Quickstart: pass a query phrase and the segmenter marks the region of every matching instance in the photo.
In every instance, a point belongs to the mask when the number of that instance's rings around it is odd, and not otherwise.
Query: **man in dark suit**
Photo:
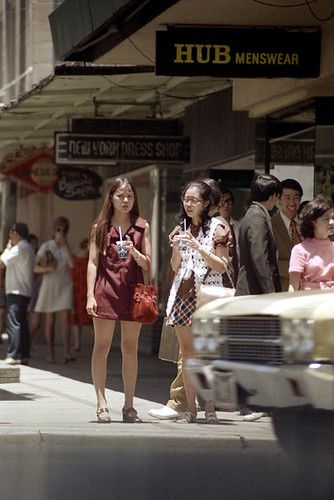
[[[293,246],[301,242],[302,238],[299,231],[298,213],[300,206],[301,199],[303,195],[303,189],[297,180],[288,178],[282,181],[282,192],[279,199],[280,205],[280,211],[275,214],[272,218],[272,227],[278,254],[278,267],[282,291],[287,291],[289,284],[289,263],[291,251]]]
[[[271,220],[269,211],[273,209],[277,202],[281,191],[281,184],[277,178],[268,174],[261,174],[254,178],[251,184],[251,196],[252,202],[241,223],[239,235],[240,259],[240,266],[236,289],[236,295],[244,295],[261,294],[280,291],[280,283],[277,265],[276,248],[271,225]],[[245,421],[255,421],[266,415],[262,412],[253,412],[246,407],[240,406],[240,413]]]
[[[240,253],[240,268],[236,288],[236,296],[245,295],[260,294],[276,292],[281,290],[277,265],[276,248],[271,225],[271,220],[269,211],[273,209],[277,202],[281,191],[281,184],[277,178],[269,174],[260,174],[254,178],[251,184],[251,196],[252,202],[240,225],[239,241]]]

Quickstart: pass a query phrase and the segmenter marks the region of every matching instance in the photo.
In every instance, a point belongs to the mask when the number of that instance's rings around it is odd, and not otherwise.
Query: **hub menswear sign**
[[[258,27],[254,28],[214,27],[181,27],[156,32],[156,75],[185,76],[208,76],[242,78],[280,77],[296,78],[317,77],[320,73],[320,48],[321,34],[319,28],[290,28]]]
[[[55,163],[63,165],[70,164],[111,165],[118,161],[127,162],[160,163],[181,163],[190,161],[190,138],[181,136],[140,136],[85,134],[61,132],[55,132]]]

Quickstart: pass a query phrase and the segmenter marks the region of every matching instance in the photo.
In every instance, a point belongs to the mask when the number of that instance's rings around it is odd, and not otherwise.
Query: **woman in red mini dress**
[[[99,423],[111,423],[105,395],[105,388],[107,369],[107,361],[117,320],[121,320],[122,373],[125,398],[123,410],[123,421],[129,423],[136,423],[141,422],[133,405],[134,392],[137,378],[138,363],[137,358],[138,342],[141,324],[133,321],[130,314],[131,296],[130,285],[143,281],[142,269],[147,270],[150,256],[149,224],[139,216],[139,212],[135,188],[129,179],[117,178],[111,184],[109,192],[106,197],[101,211],[92,227],[89,251],[89,259],[87,273],[87,311],[93,318],[95,340],[92,357],[92,376],[97,398],[97,415]],[[120,250],[116,244],[122,240],[123,244]]]

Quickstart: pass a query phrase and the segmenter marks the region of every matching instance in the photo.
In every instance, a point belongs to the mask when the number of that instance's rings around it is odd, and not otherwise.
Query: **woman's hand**
[[[127,239],[123,240],[123,246],[127,251],[128,253],[134,257],[135,257],[138,252],[133,243],[131,239],[127,234],[125,237]]]
[[[192,235],[190,231],[187,230],[187,231],[181,234],[176,236],[178,242],[182,241],[183,244],[192,248],[196,250],[198,250],[202,247],[201,246],[197,239]]]
[[[97,312],[96,314],[97,308],[97,303],[95,299],[95,297],[88,297],[87,300],[87,304],[86,308],[87,314],[96,317],[98,317]]]
[[[173,244],[174,236],[178,235],[178,234],[180,231],[180,224],[173,229],[173,230],[168,236],[169,243],[172,248],[173,246]]]

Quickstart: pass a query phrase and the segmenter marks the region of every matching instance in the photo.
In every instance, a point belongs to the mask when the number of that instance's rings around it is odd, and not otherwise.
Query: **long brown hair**
[[[126,178],[118,177],[111,182],[110,189],[106,196],[101,210],[94,223],[96,226],[96,233],[95,240],[96,246],[99,252],[104,253],[107,247],[108,242],[107,239],[108,232],[111,224],[111,219],[114,213],[114,206],[112,200],[114,193],[120,188],[127,186],[130,188],[134,196],[134,203],[130,213],[130,218],[131,224],[134,224],[139,216],[139,210],[136,190],[131,180]]]

